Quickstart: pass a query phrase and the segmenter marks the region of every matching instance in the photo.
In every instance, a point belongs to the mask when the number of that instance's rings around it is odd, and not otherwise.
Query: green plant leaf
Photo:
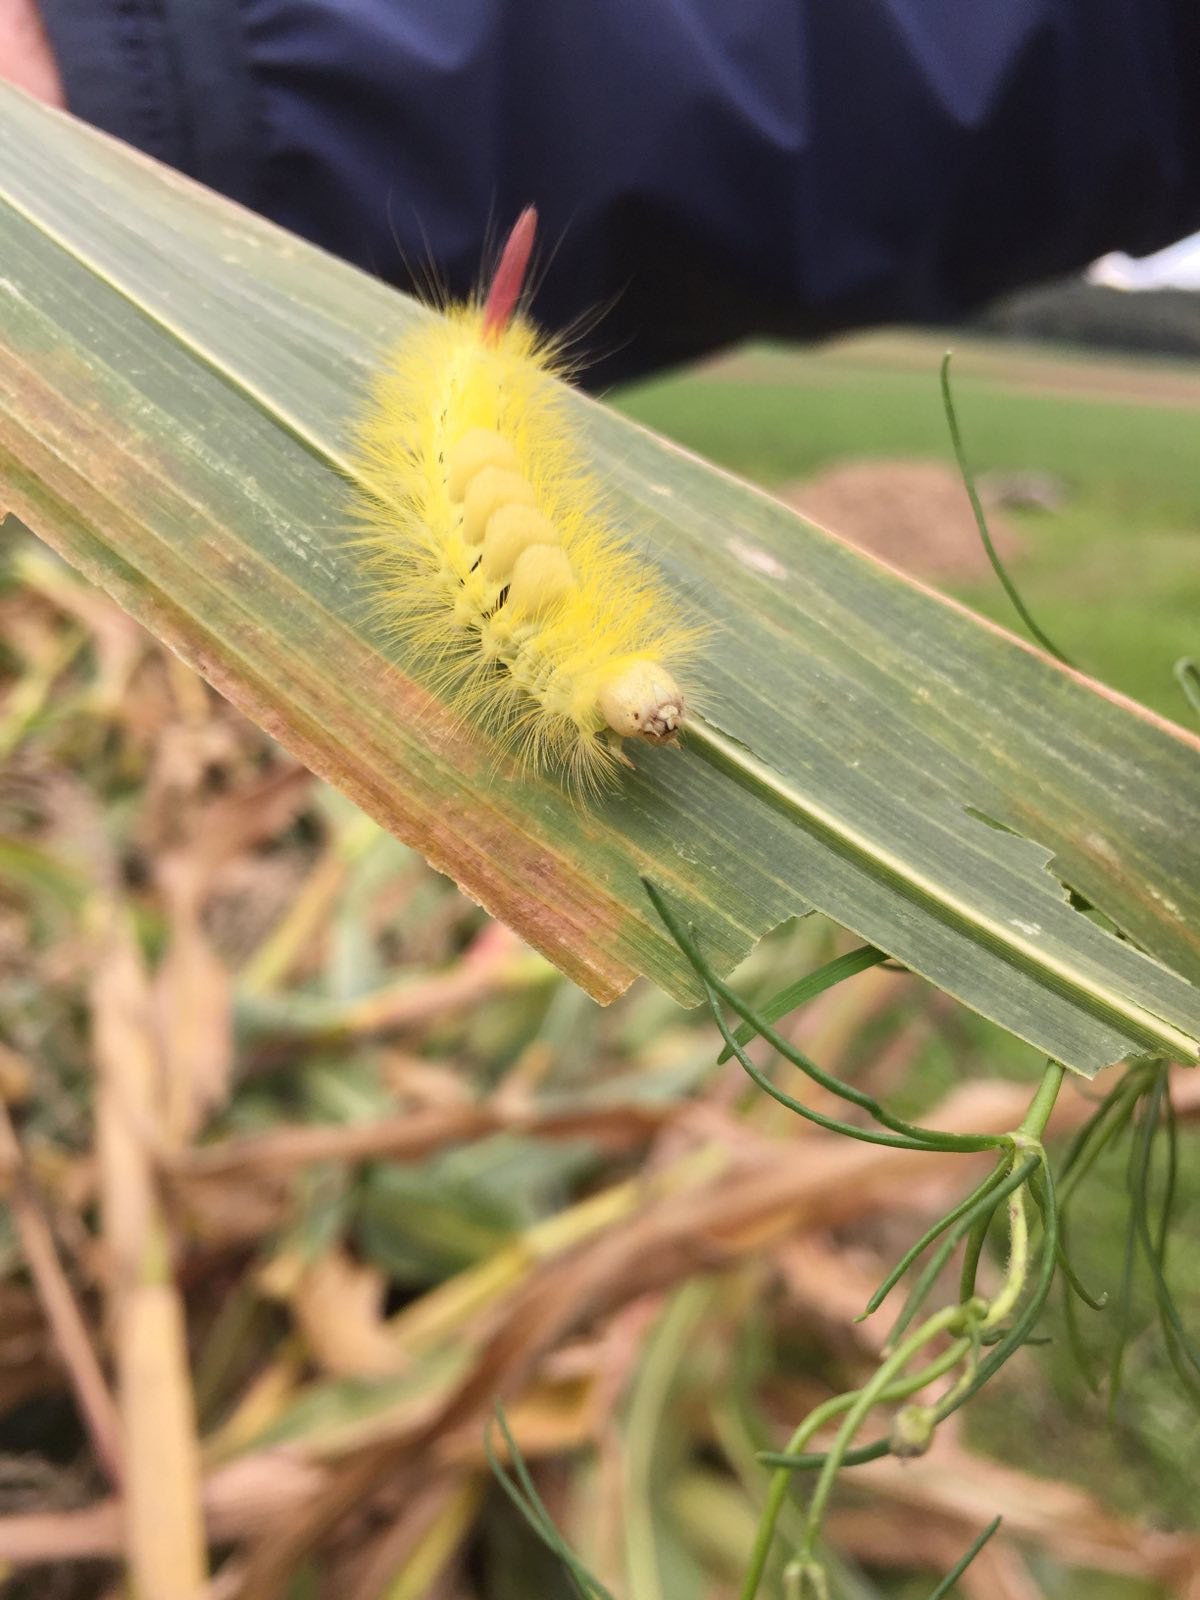
[[[618,792],[580,812],[551,778],[523,778],[504,765],[482,732],[451,721],[423,664],[374,631],[347,536],[346,430],[380,350],[424,311],[377,282],[89,129],[7,90],[0,97],[0,471],[5,507],[108,591],[258,722],[599,997],[610,997],[641,971],[689,1002],[698,995],[688,967],[643,897],[637,875],[651,875],[690,919],[713,967],[726,971],[767,927],[815,906],[1053,1057],[1089,1073],[1143,1047],[1195,1058],[1200,1021],[1200,831],[1195,826],[1199,742],[807,524],[769,497],[717,472],[581,396],[571,403],[588,450],[629,533],[712,631],[694,678],[704,713],[681,752],[644,750]],[[1068,905],[1066,882],[1130,936],[1122,942]]]

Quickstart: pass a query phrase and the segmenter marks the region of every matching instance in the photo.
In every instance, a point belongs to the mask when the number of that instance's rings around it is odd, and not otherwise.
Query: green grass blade
[[[931,1595],[929,1600],[942,1600],[949,1595],[955,1584],[968,1568],[985,1545],[998,1530],[1002,1522],[1002,1517],[998,1514],[982,1531],[963,1556],[937,1586]]]
[[[837,984],[862,971],[879,964],[887,959],[886,953],[869,946],[863,946],[832,959],[817,970],[789,985],[756,1008],[756,1014],[769,1023],[774,1023]],[[751,1023],[742,1023],[733,1033],[738,1044],[744,1045],[756,1036],[756,1030]],[[718,1065],[730,1059],[731,1051],[726,1047],[718,1057]]]
[[[727,971],[768,927],[814,906],[1047,1054],[1089,1074],[1138,1048],[1194,1059],[1200,1033],[1200,835],[1193,825],[1200,743],[810,526],[769,497],[717,472],[581,396],[570,402],[588,452],[628,533],[712,630],[695,684],[707,712],[681,752],[645,750],[619,790],[584,813],[570,805],[553,779],[520,780],[480,732],[450,720],[425,663],[378,636],[347,541],[347,425],[382,348],[423,312],[379,283],[79,125],[6,90],[0,94],[0,473],[4,505],[104,588],[310,765],[513,926],[594,995],[610,998],[642,971],[684,1001],[700,997],[688,964],[647,907],[636,880],[648,872],[683,909],[715,971]],[[1131,936],[1125,944],[1070,907],[1066,881]]]

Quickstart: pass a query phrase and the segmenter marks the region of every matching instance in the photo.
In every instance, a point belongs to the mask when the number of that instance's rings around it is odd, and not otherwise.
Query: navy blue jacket
[[[543,218],[537,317],[554,329],[598,310],[601,382],[683,359],[753,332],[805,337],[876,321],[949,319],[1005,289],[1069,270],[1112,248],[1144,253],[1200,227],[1200,36],[1196,0],[39,0],[73,111],[361,265],[401,284],[432,262],[440,281],[458,294],[475,283],[488,247],[531,200]]]

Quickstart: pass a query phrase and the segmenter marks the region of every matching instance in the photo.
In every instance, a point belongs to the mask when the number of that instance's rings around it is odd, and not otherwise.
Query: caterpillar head
[[[598,695],[598,706],[607,726],[620,737],[640,737],[657,744],[671,742],[684,718],[685,708],[682,694],[671,675],[657,662],[642,660],[627,666],[602,687]]]

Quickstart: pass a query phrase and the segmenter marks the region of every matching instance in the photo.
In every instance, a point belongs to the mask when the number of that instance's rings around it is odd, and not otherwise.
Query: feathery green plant
[[[837,984],[888,958],[870,944],[833,959],[755,1008],[746,1003],[702,955],[697,934],[652,880],[641,881],[655,911],[693,972],[723,1042],[719,1062],[735,1057],[755,1085],[787,1109],[830,1132],[865,1142],[924,1152],[996,1154],[991,1171],[905,1252],[872,1295],[862,1316],[873,1315],[905,1278],[912,1278],[874,1373],[864,1384],[817,1405],[796,1427],[783,1452],[759,1452],[758,1461],[773,1470],[741,1590],[741,1600],[756,1600],[771,1559],[780,1516],[798,1473],[816,1473],[797,1548],[782,1571],[786,1600],[830,1600],[830,1576],[821,1545],[825,1514],[842,1470],[889,1453],[904,1458],[928,1451],[940,1423],[963,1405],[1025,1345],[1038,1341],[1037,1326],[1056,1279],[1061,1273],[1073,1349],[1086,1380],[1093,1382],[1077,1325],[1078,1304],[1102,1312],[1109,1300],[1086,1289],[1068,1256],[1065,1209],[1105,1148],[1122,1135],[1128,1137],[1129,1218],[1109,1378],[1109,1404],[1116,1403],[1129,1334],[1133,1265],[1139,1254],[1150,1270],[1164,1345],[1185,1392],[1200,1406],[1200,1348],[1182,1323],[1165,1271],[1170,1222],[1176,1192],[1177,1136],[1166,1060],[1156,1055],[1135,1058],[1071,1140],[1056,1176],[1042,1140],[1067,1069],[1049,1058],[1022,1121],[1007,1133],[952,1134],[894,1115],[874,1097],[825,1071],[774,1028],[779,1019]],[[494,1471],[529,1523],[563,1560],[583,1600],[612,1600],[553,1529],[500,1411],[499,1418],[520,1488],[504,1477],[489,1449]],[[1036,641],[1062,661],[1066,660],[1035,623],[995,551],[966,458],[950,387],[948,355],[941,367],[942,393],[953,445],[982,540],[997,574]],[[867,1123],[829,1116],[779,1086],[748,1057],[745,1047],[754,1037]],[[995,1222],[1002,1215],[1007,1236],[1006,1269],[996,1292],[986,1297],[976,1287],[979,1263]],[[936,1587],[930,1600],[944,1598],[1001,1524],[996,1516]],[[962,1247],[958,1300],[932,1310],[929,1301],[953,1254]],[[855,1443],[870,1418],[884,1414],[887,1428],[868,1444]],[[946,1386],[933,1403],[915,1403],[911,1397],[943,1379]],[[1163,1174],[1156,1203],[1153,1191],[1154,1155],[1161,1146]],[[825,1449],[810,1448],[830,1427],[835,1430]]]

